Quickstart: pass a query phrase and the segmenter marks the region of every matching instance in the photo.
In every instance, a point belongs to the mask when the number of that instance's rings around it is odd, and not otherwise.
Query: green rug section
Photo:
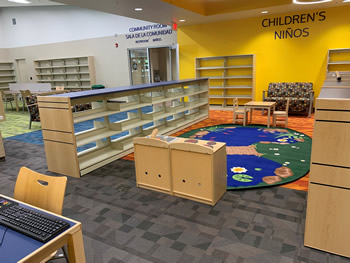
[[[30,132],[41,129],[41,124],[38,122],[32,122],[32,127],[33,128],[29,129],[29,113],[26,111],[23,112],[22,110],[18,112],[14,110],[9,110],[5,113],[6,115],[6,121],[2,122],[0,122],[0,130],[3,138],[9,137]]]
[[[225,125],[210,126],[194,130],[181,135],[181,137],[203,140],[217,141],[226,143],[227,155],[227,190],[274,186],[289,183],[299,179],[304,176],[309,172],[312,140],[309,136],[294,130],[286,128],[266,128],[266,126],[254,125],[245,126],[225,124]]]

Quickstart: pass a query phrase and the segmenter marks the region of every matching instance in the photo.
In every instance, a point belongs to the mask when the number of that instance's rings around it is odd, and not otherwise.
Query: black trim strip
[[[344,112],[350,112],[350,109],[348,110],[332,109],[318,109],[315,111],[329,111]]]
[[[341,123],[350,123],[350,121],[341,121],[327,120],[314,120],[317,122],[326,122]]]
[[[52,142],[66,144],[75,146],[73,145],[75,144],[66,142],[52,140],[44,139],[44,141]]]
[[[54,130],[46,129],[41,129],[44,131],[58,132],[62,133],[73,134],[73,132],[63,131]]]
[[[342,166],[333,165],[327,164],[318,163],[312,162],[312,164],[323,166],[336,167],[337,168],[350,169],[350,167]]]
[[[331,185],[324,184],[320,183],[310,182],[311,184],[323,186],[329,187],[342,189],[349,190],[350,190],[350,188],[343,187]]]

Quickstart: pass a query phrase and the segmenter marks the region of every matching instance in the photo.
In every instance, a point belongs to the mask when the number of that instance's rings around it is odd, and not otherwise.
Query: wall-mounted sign
[[[310,27],[294,28],[292,26],[304,24],[309,23],[322,22],[326,20],[326,11],[321,11],[317,12],[303,14],[289,15],[280,17],[268,18],[262,20],[262,27],[266,28],[273,27],[288,26],[288,28],[281,30],[276,30],[274,33],[274,39],[287,39],[304,37],[308,37],[310,34]]]
[[[131,32],[131,34],[126,34],[125,36],[127,40],[135,40],[135,43],[139,44],[140,43],[144,43],[162,41],[162,40],[161,36],[166,35],[170,35],[174,32],[173,31],[169,26],[160,24],[154,24],[152,25],[136,27],[129,28],[129,32]],[[155,31],[151,31],[155,29],[157,29]]]

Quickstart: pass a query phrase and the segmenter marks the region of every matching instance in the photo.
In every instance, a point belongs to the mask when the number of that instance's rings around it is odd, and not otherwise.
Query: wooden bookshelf
[[[9,83],[16,83],[16,76],[13,62],[0,62],[0,89],[5,90],[7,90],[9,87]]]
[[[59,58],[53,59],[49,59],[35,60],[34,64],[36,72],[37,82],[40,83],[49,83],[53,86],[63,86],[67,89],[87,89],[87,90],[91,89],[91,86],[96,84],[96,79],[94,61],[94,56],[84,56],[82,57]]]
[[[208,117],[209,110],[208,101],[208,78],[194,79],[156,83],[126,87],[76,92],[47,96],[39,96],[38,101],[48,169],[53,172],[75,177],[79,177],[128,154],[133,151],[133,138],[146,136],[150,134],[154,128],[158,129],[160,134],[170,134],[183,129]],[[73,105],[82,103],[92,103],[94,109],[78,112],[72,112]],[[93,125],[81,131],[75,132],[78,123],[93,121]],[[117,119],[116,114],[120,115]]]
[[[215,109],[224,109],[232,106],[232,98],[236,97],[240,99],[239,102],[243,105],[244,103],[254,99],[255,91],[255,55],[252,54],[248,55],[222,56],[195,58],[196,73],[196,77],[205,77],[209,78],[210,101],[210,105],[215,106]]]

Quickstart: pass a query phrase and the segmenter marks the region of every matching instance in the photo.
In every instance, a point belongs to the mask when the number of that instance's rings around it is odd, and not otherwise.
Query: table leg
[[[84,247],[83,242],[82,231],[80,228],[80,230],[71,235],[71,237],[69,238],[67,246],[68,250],[68,254],[69,262],[72,263],[84,263],[86,262],[85,257]]]
[[[271,107],[268,107],[268,116],[267,123],[267,127],[270,128],[270,117]]]
[[[243,119],[243,126],[246,126],[246,115],[247,117],[246,110],[246,106],[244,106],[244,110]]]
[[[250,123],[252,123],[252,114],[253,108],[250,108]]]
[[[13,97],[15,97],[16,111],[19,112],[18,98],[18,94],[17,94]]]

